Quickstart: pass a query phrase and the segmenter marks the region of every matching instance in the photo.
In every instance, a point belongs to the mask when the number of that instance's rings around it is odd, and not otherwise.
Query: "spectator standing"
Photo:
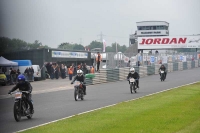
[[[14,70],[11,68],[10,69],[10,85],[14,85],[15,78],[16,74]]]
[[[99,71],[100,62],[102,61],[101,55],[98,51],[97,54],[96,60],[97,66],[97,71]]]
[[[95,73],[95,70],[93,65],[90,70],[90,73]]]
[[[88,72],[86,63],[85,62],[82,68],[84,74],[87,74]]]
[[[69,80],[72,80],[73,73],[73,69],[71,65],[69,69],[68,68]]]
[[[62,63],[61,66],[61,77],[62,79],[66,78],[65,75],[65,67]]]
[[[17,69],[16,73],[16,77],[18,77],[21,73],[19,69]]]
[[[28,76],[29,70],[28,72],[28,67],[27,67],[24,72],[26,80],[27,82],[28,78]]]
[[[50,74],[51,79],[54,79],[55,77],[55,65],[53,63],[51,66],[51,76]]]
[[[55,69],[55,78],[58,79],[59,77],[59,68],[58,64],[56,64]]]
[[[130,59],[127,64],[127,67],[130,67]]]
[[[33,82],[34,80],[34,70],[32,66],[31,68],[31,78]]]

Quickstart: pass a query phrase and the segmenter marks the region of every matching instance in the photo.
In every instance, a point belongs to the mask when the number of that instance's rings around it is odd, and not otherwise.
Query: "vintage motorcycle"
[[[82,87],[83,83],[79,81],[75,81],[74,88],[74,97],[76,102],[78,99],[84,100],[84,96],[83,85]]]
[[[161,82],[165,80],[165,75],[164,71],[160,70],[161,78],[160,76]]]
[[[132,94],[134,90],[135,93],[137,93],[136,89],[137,91],[137,86],[136,79],[132,78],[129,79],[130,85],[130,90]]]
[[[15,96],[15,101],[13,111],[15,120],[18,122],[22,119],[20,118],[24,116],[27,117],[29,119],[33,118],[32,117],[30,106],[26,101],[26,95],[25,97],[26,92],[27,94],[30,92],[26,91],[19,91],[15,92],[12,92],[11,95],[14,94]]]

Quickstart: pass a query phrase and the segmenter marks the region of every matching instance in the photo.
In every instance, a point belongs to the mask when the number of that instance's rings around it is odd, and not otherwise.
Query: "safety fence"
[[[200,53],[198,52],[192,52],[174,53],[159,53],[155,54],[145,53],[123,53],[119,52],[117,53],[101,53],[102,59],[102,61],[100,65],[101,68],[111,69],[118,68],[127,67],[132,66],[130,67],[139,66],[146,66],[159,64],[170,63],[180,63],[184,62],[197,60],[200,59]],[[94,57],[94,62],[95,62],[95,56],[92,56],[93,59]],[[95,66],[97,65],[94,63],[94,67]]]
[[[109,82],[119,81],[126,80],[127,77],[130,69],[130,67],[122,67],[124,68],[106,69],[102,69],[101,68],[100,73],[95,73],[95,77],[90,79],[86,79],[86,84],[88,85],[99,84]],[[195,61],[180,62],[168,63],[164,64],[167,70],[167,72],[180,71],[195,68],[200,67],[200,60],[193,60]],[[159,64],[154,64],[156,65],[142,66],[134,66],[135,70],[135,71],[139,73],[140,77],[144,77],[150,75],[159,74],[159,69],[161,65]]]

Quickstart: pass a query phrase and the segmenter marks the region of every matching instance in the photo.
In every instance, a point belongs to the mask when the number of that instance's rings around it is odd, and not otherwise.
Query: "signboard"
[[[155,61],[155,57],[153,56],[152,55],[150,59],[151,63],[154,63]]]
[[[200,55],[199,53],[197,58],[200,59]]]
[[[167,36],[157,37],[138,37],[138,49],[167,49],[184,48],[200,48],[200,37],[199,35],[197,36],[179,36],[171,37]]]
[[[187,61],[186,56],[183,56],[183,58],[182,62],[186,62]]]
[[[167,63],[168,57],[167,56],[163,56],[162,59],[162,63]]]
[[[130,58],[125,56],[124,58],[124,62],[127,63],[128,63],[129,59]]]
[[[52,57],[57,58],[88,58],[88,53],[82,52],[76,52],[62,51],[52,51]]]
[[[179,60],[182,61],[183,61],[183,57],[184,56],[180,55]]]
[[[136,64],[136,56],[132,56],[130,59],[131,66],[137,65]]]

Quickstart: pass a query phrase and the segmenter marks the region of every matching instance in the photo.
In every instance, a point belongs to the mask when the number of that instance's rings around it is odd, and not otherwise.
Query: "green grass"
[[[146,97],[136,100],[128,102],[123,102],[111,107],[99,110],[89,113],[81,115],[74,116],[74,117],[43,126],[29,130],[25,131],[25,133],[59,133],[74,133],[78,132],[85,133],[190,133],[200,133],[200,82],[195,84],[175,89],[161,93]]]

